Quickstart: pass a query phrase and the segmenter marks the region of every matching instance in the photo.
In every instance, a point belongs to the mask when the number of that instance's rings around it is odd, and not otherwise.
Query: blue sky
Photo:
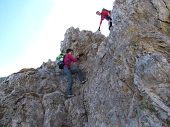
[[[50,59],[55,62],[56,57],[60,52],[60,42],[64,40],[64,34],[67,29],[72,26],[81,30],[90,30],[94,32],[98,29],[100,17],[95,14],[96,11],[102,9],[102,7],[112,10],[113,0],[108,0],[106,4],[105,2],[100,0],[88,0],[84,1],[76,0],[61,0],[63,1],[55,0],[0,0],[0,62],[0,77],[7,76],[24,68],[36,68],[41,66],[43,62],[47,62],[49,58]],[[107,36],[109,34],[107,21],[104,21],[101,28],[101,32]]]

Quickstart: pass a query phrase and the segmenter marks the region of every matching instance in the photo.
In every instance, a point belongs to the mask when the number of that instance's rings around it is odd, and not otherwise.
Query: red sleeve
[[[77,62],[77,58],[74,58],[72,55],[68,54],[68,57],[71,61],[76,62]]]

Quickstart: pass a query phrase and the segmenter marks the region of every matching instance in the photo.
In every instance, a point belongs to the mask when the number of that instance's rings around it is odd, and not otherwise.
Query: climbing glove
[[[84,55],[82,52],[81,54],[77,55],[80,57]]]

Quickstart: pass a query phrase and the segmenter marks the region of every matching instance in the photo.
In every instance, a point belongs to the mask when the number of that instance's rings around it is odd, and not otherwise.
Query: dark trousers
[[[79,81],[82,82],[84,78],[83,74],[81,70],[76,68],[77,69],[73,69],[66,67],[64,67],[64,73],[66,74],[68,82],[67,95],[73,94],[72,93],[72,85],[73,83],[72,74],[77,73],[78,73]]]

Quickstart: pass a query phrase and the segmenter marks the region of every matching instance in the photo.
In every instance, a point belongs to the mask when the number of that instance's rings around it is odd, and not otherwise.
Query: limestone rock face
[[[49,60],[36,69],[29,68],[25,68],[18,72],[10,75],[8,77],[0,78],[0,127],[169,127],[170,125],[170,38],[170,0],[115,0],[113,7],[112,14],[113,26],[108,37],[106,37],[99,32],[94,33],[85,30],[81,31],[77,28],[70,27],[66,32],[64,40],[61,43],[61,50],[65,50],[72,47],[75,56],[80,53],[84,53],[77,63],[73,63],[72,67],[80,68],[89,80],[84,84],[80,84],[77,75],[73,75],[73,92],[76,96],[69,99],[65,98],[65,92],[67,88],[67,80],[62,70],[58,69],[56,62]]]

